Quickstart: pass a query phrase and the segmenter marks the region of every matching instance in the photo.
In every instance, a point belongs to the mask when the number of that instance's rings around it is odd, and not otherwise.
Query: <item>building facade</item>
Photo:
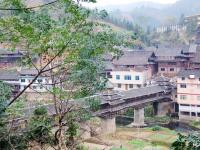
[[[24,54],[22,52],[15,50],[17,51],[9,51],[4,49],[0,49],[0,68],[3,69],[3,68],[5,69],[9,68],[9,69],[16,66],[17,62],[21,60],[23,58]]]
[[[27,89],[26,92],[40,92],[38,93],[47,92],[52,88],[52,81],[49,76],[48,78],[46,75],[43,75],[39,76],[37,80],[30,86],[31,87]],[[39,72],[35,69],[22,69],[20,72],[19,82],[20,84],[20,90],[22,91],[25,87],[29,85],[38,73]]]
[[[112,78],[110,80],[111,82],[114,86],[114,90],[120,90],[124,91],[144,87],[147,85],[147,78],[148,72],[144,70],[140,71],[136,71],[132,69],[121,69],[117,70],[113,70],[111,73]]]
[[[200,26],[200,14],[196,14],[198,15],[189,16],[185,17],[185,22],[186,24],[190,22],[194,22],[193,21],[197,23],[198,26]]]
[[[125,54],[118,59],[114,59],[113,61],[109,62],[107,60],[106,71],[106,75],[108,76],[109,80],[113,85],[114,86],[114,90],[126,90],[135,89],[146,86],[156,71],[154,62],[152,61],[154,57],[155,57],[153,52],[151,51],[137,50],[124,50],[123,53]]]
[[[178,73],[177,82],[177,102],[179,106],[179,116],[180,120],[200,120],[200,70],[183,70]]]

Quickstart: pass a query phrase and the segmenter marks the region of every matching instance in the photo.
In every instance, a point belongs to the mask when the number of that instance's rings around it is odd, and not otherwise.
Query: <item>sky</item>
[[[92,7],[104,6],[109,5],[117,5],[115,4],[119,5],[132,3],[137,2],[148,1],[160,3],[165,4],[174,3],[178,0],[97,0],[97,3],[95,4],[87,4],[87,6]]]

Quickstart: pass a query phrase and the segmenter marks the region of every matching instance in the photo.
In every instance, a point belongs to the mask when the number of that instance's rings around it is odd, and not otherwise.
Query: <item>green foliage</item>
[[[200,148],[200,137],[199,133],[192,133],[187,136],[180,134],[178,134],[178,138],[173,144],[172,142],[171,149],[174,150],[199,150]]]
[[[161,127],[157,125],[153,127],[152,126],[152,131],[160,131],[161,129]]]
[[[146,145],[147,143],[144,141],[135,139],[135,140],[130,141],[129,144],[133,145],[136,149],[143,149]]]
[[[1,81],[0,82],[0,116],[2,112],[5,108],[7,103],[11,96],[11,87],[10,86],[6,84]]]
[[[110,150],[127,150],[124,148],[118,148],[114,147]]]
[[[114,34],[110,28],[104,28],[104,26],[99,23],[94,22],[88,19],[90,11],[84,8],[80,7],[79,3],[72,0],[60,0],[56,2],[56,4],[43,7],[36,9],[24,9],[26,6],[23,0],[3,0],[0,7],[5,8],[13,8],[18,10],[9,11],[7,15],[3,15],[0,19],[0,42],[5,43],[9,43],[10,48],[13,50],[20,45],[26,52],[29,56],[23,59],[23,65],[32,66],[33,59],[37,56],[40,58],[44,54],[54,58],[63,57],[62,66],[54,72],[57,76],[63,73],[66,78],[67,75],[67,80],[63,84],[68,85],[72,85],[74,88],[64,92],[62,88],[55,87],[51,92],[51,94],[55,95],[56,99],[61,101],[75,97],[80,98],[92,95],[98,91],[102,90],[105,86],[106,81],[102,74],[103,67],[101,55],[107,52],[120,53],[114,46],[119,46],[119,40],[115,33]],[[52,120],[48,118],[47,109],[40,107],[35,110],[33,115],[29,121],[28,120],[27,134],[24,135],[28,141],[37,141],[40,145],[53,142],[52,137]],[[69,138],[68,140],[72,143],[78,132],[78,127],[77,123],[79,120],[89,118],[86,113],[80,115],[80,111],[60,116],[61,114],[55,117],[59,118],[57,123],[62,125],[65,124],[69,127],[66,133]],[[9,90],[2,86],[2,90],[3,96],[0,97],[4,103],[0,106],[4,106],[9,98]],[[94,101],[89,103],[91,110],[97,110],[99,106],[99,100]],[[102,17],[106,17],[106,12],[101,11]],[[16,103],[16,108],[22,108],[22,105]],[[88,2],[95,2],[95,0],[82,0]],[[8,136],[6,132],[1,134],[7,138]],[[10,109],[8,114],[13,114]],[[54,64],[53,62],[49,62],[49,64]],[[48,68],[43,68],[43,71]]]
[[[96,111],[100,109],[101,101],[99,98],[90,98],[86,100],[86,102],[89,107],[91,111]]]
[[[188,22],[187,27],[187,31],[188,35],[194,35],[196,33],[197,27],[197,23],[194,19],[193,21]]]
[[[153,107],[152,105],[147,105],[149,106],[145,107],[145,117],[153,117],[154,116],[154,112]]]
[[[131,117],[134,117],[134,108],[129,108],[125,113],[124,115]]]
[[[47,115],[47,109],[43,106],[40,107],[34,110],[34,115],[37,116],[42,116]]]
[[[77,150],[88,150],[88,148],[83,145],[79,145],[76,149]]]
[[[28,126],[27,139],[31,141],[36,141],[41,144],[50,143],[53,141],[52,138],[51,131],[52,127],[52,123],[51,119],[49,119],[47,112],[47,110],[43,107],[39,107],[34,111],[34,115],[33,116],[30,120],[28,124]]]

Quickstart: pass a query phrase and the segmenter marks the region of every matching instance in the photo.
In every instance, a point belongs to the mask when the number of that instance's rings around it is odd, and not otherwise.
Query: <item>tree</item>
[[[199,136],[200,137],[199,133],[194,133],[190,134],[187,136],[180,134],[179,133],[178,138],[173,144],[172,142],[171,148],[174,150],[199,150],[200,148],[200,140]]]
[[[54,147],[59,150],[68,148],[71,149],[76,149],[78,143],[79,135],[76,134],[78,129],[73,127],[73,125],[78,124],[85,114],[82,110],[82,103],[77,102],[73,103],[70,102],[71,99],[82,98],[89,96],[103,89],[106,81],[104,76],[102,74],[103,65],[102,64],[102,55],[106,52],[118,53],[119,52],[115,47],[120,44],[115,33],[113,33],[111,29],[89,19],[90,11],[81,7],[79,0],[75,1],[71,0],[58,0],[53,3],[44,4],[37,7],[26,7],[22,0],[5,0],[0,4],[3,9],[10,12],[0,19],[0,31],[1,29],[0,41],[7,44],[12,49],[19,47],[25,51],[26,56],[23,60],[23,64],[33,67],[37,70],[37,74],[27,87],[26,87],[15,97],[11,99],[4,110],[6,110],[18,101],[20,97],[28,88],[32,88],[31,86],[42,74],[51,79],[51,83],[52,89],[46,88],[46,84],[38,83],[41,87],[45,88],[47,92],[51,94],[53,98],[49,104],[50,106],[46,112],[52,111],[55,121],[54,123],[49,122],[46,113],[37,115],[38,110],[35,104],[36,110],[32,118],[28,120],[27,135],[21,134],[27,139],[37,141],[42,148],[49,140],[45,140],[51,138],[50,133],[50,127],[54,126],[55,132],[51,131],[55,143]],[[37,55],[38,62],[42,62],[43,55],[48,56],[47,62],[41,63],[35,63],[34,59]],[[87,2],[94,2],[94,0],[87,0]],[[96,107],[96,102],[95,105],[91,105]]]
[[[183,14],[182,13],[179,19],[179,25],[184,25],[185,23],[185,15]]]

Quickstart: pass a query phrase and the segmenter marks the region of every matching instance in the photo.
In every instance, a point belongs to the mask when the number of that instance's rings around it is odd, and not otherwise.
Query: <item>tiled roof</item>
[[[155,94],[161,92],[163,92],[165,89],[163,87],[159,86],[155,85],[157,86],[153,86],[141,88],[127,91],[123,92],[120,93],[124,99],[132,98],[137,97],[143,96],[146,95]]]
[[[165,56],[175,56],[173,57],[180,56],[181,55],[182,49],[180,48],[160,48],[155,51],[155,55],[158,57]]]
[[[21,75],[37,75],[38,73],[39,72],[35,69],[22,69],[20,72]]]
[[[4,49],[0,49],[0,55],[5,54],[21,54],[23,53],[18,50],[13,51]]]
[[[3,70],[1,71],[0,72],[0,80],[5,81],[15,80],[19,80],[19,73],[16,71],[11,71]]]
[[[197,49],[197,45],[195,44],[191,44],[186,46],[183,48],[183,53],[196,53]]]
[[[196,70],[182,70],[179,72],[177,76],[180,77],[189,77],[190,75],[194,75],[196,77],[200,77],[200,69]]]
[[[128,65],[132,66],[130,65],[144,65],[149,64],[149,59],[153,53],[154,52],[141,50],[134,51],[134,50],[132,51],[124,51],[124,55],[119,58],[120,59],[115,59],[113,62],[114,65],[119,65],[124,66],[122,65],[126,66],[125,65],[127,66]]]

